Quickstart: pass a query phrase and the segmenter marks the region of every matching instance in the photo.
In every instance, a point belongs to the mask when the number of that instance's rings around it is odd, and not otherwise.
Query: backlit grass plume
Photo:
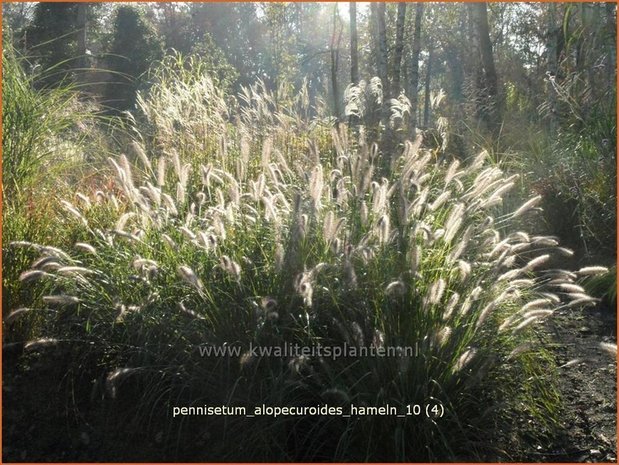
[[[168,429],[183,428],[183,446],[189,448],[205,422],[170,423],[169,408],[180,403],[244,405],[306,405],[344,403],[365,406],[396,405],[403,413],[409,404],[441,403],[446,411],[443,418],[342,417],[288,418],[214,418],[210,424],[220,425],[219,446],[201,456],[216,459],[373,460],[442,460],[470,455],[470,445],[485,436],[490,415],[483,405],[510,389],[496,380],[505,379],[505,366],[528,375],[512,376],[512,393],[537,382],[517,358],[533,352],[527,336],[532,328],[559,309],[595,303],[575,282],[576,274],[552,267],[567,252],[553,239],[510,230],[512,219],[526,215],[540,200],[534,197],[509,214],[497,208],[517,180],[487,163],[485,152],[469,161],[437,165],[432,155],[409,141],[389,159],[393,170],[384,178],[378,148],[350,135],[346,127],[328,128],[325,123],[291,111],[290,121],[257,100],[259,90],[247,90],[245,113],[233,124],[227,121],[223,98],[201,112],[181,113],[174,97],[157,89],[147,113],[157,129],[156,142],[133,163],[125,156],[108,160],[116,178],[116,192],[102,192],[79,205],[66,204],[66,216],[84,231],[74,248],[61,251],[34,244],[14,242],[10,247],[27,247],[39,252],[41,258],[22,276],[23,286],[46,286],[40,314],[49,319],[47,340],[72,345],[95,375],[106,379],[100,395],[122,399],[124,383],[139,383],[144,391],[137,401],[136,416],[146,411]],[[249,345],[271,347],[291,344],[310,347],[398,348],[396,357],[255,356],[248,352]],[[209,98],[220,99],[207,81],[195,80],[177,87],[197,110]],[[89,218],[96,202],[104,203],[116,214],[115,228],[103,228]],[[244,124],[257,118],[281,129],[264,138],[250,137],[255,129]],[[208,346],[240,348],[224,357],[205,357],[198,349]],[[250,446],[238,457],[232,444],[240,437]],[[530,397],[530,413],[541,412],[543,402]],[[197,140],[199,120],[204,122],[206,144]],[[35,313],[15,311],[11,323]],[[295,128],[286,136],[282,127]]]

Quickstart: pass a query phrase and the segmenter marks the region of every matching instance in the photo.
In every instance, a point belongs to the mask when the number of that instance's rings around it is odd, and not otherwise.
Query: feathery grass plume
[[[446,190],[441,193],[428,207],[428,208],[431,212],[435,211],[443,205],[451,196],[451,192],[450,190]]]
[[[576,298],[577,299],[571,301],[565,305],[565,308],[571,308],[581,306],[586,306],[595,305],[600,302],[600,299],[595,298],[587,296],[582,296],[584,297]]]
[[[545,309],[534,309],[536,310],[531,310],[523,314],[522,315],[522,319],[526,320],[527,319],[533,317],[544,317],[552,315],[554,312],[553,310]]]
[[[179,213],[176,205],[174,201],[171,196],[165,193],[162,193],[162,197],[163,203],[167,209],[169,214],[170,215],[174,217],[178,216]]]
[[[512,333],[516,333],[531,325],[533,323],[537,321],[542,317],[538,316],[532,316],[530,317],[525,319],[520,323],[513,328]]]
[[[472,269],[470,264],[467,262],[463,260],[458,260],[457,263],[457,268],[459,272],[460,280],[462,282],[464,282],[471,274]]]
[[[599,348],[611,355],[615,357],[617,356],[617,344],[613,343],[612,343],[603,342],[599,343]]]
[[[459,203],[454,205],[450,211],[449,217],[445,223],[444,230],[445,228],[445,234],[444,239],[446,243],[450,243],[453,239],[458,231],[463,221],[464,207],[463,203]]]
[[[540,237],[535,237],[531,239],[532,244],[543,247],[554,247],[558,246],[558,242],[555,238],[543,236],[538,236]]]
[[[385,336],[384,332],[380,331],[379,329],[375,329],[373,332],[371,346],[375,348],[383,348],[385,345]]]
[[[571,293],[576,293],[586,295],[586,291],[582,287],[572,283],[562,282],[554,285],[563,291],[565,291]]]
[[[29,270],[20,274],[19,281],[24,284],[31,282],[36,281],[42,278],[51,276],[50,274],[40,270]]]
[[[390,234],[391,230],[390,229],[390,220],[389,216],[385,214],[379,218],[377,224],[376,233],[378,240],[380,244],[385,244],[389,242]]]
[[[535,281],[531,279],[515,279],[510,282],[510,287],[517,288],[522,288],[533,287],[535,283]]]
[[[361,204],[360,211],[360,218],[362,226],[366,226],[368,224],[369,218],[369,209],[367,204],[364,200]]]
[[[277,273],[279,273],[283,271],[286,255],[285,250],[282,244],[278,242],[275,249],[274,256],[274,268]]]
[[[527,201],[512,214],[512,217],[515,218],[519,217],[523,215],[537,206],[542,200],[542,196],[539,195],[532,198]]]
[[[106,378],[106,389],[111,398],[114,399],[117,397],[117,384],[124,378],[130,375],[139,371],[139,368],[118,368],[108,374]]]
[[[578,270],[577,274],[581,276],[593,276],[608,273],[609,269],[605,267],[599,266],[587,266],[589,267],[584,267]]]
[[[515,183],[514,181],[509,181],[504,183],[490,195],[487,201],[489,204],[492,203],[492,199],[500,199],[505,193],[509,191],[514,187]],[[509,178],[517,177],[517,175],[513,176]]]
[[[206,321],[206,319],[204,316],[200,315],[194,311],[186,308],[184,304],[182,302],[178,302],[177,304],[177,308],[183,313],[192,317],[196,319]]]
[[[522,231],[519,231],[512,234],[510,235],[512,236],[518,240],[523,243],[527,243],[531,241],[530,237],[527,233]]]
[[[550,254],[546,254],[537,257],[529,261],[522,269],[523,272],[526,272],[531,271],[547,262],[550,258]]]
[[[178,152],[175,148],[171,148],[168,154],[173,166],[175,174],[176,174],[177,180],[180,180],[182,176],[182,169],[181,160]]]
[[[324,186],[323,169],[322,165],[317,165],[311,172],[309,182],[309,193],[312,200],[313,208],[315,211],[319,211],[321,208],[321,200]]]
[[[152,165],[141,143],[135,140],[133,140],[130,145],[133,150],[135,154],[147,170],[148,169],[152,173]]]
[[[561,302],[561,300],[556,294],[547,292],[545,292],[541,293],[542,296],[548,298],[552,301],[557,304]]]
[[[426,298],[427,304],[433,305],[439,303],[444,293],[446,286],[446,281],[441,278],[433,282],[430,286],[427,292]]]
[[[136,216],[136,212],[129,212],[125,213],[120,217],[116,223],[115,227],[115,231],[124,231],[128,220]]]
[[[568,292],[566,295],[566,297],[570,300],[576,300],[589,297],[587,294],[581,293],[576,293]]]
[[[158,158],[157,163],[157,185],[160,189],[161,188],[165,186],[166,168],[166,157],[162,156]]]
[[[134,260],[132,264],[136,271],[140,271],[146,267],[153,267],[158,268],[158,263],[153,260],[141,258],[140,259],[139,257]]]
[[[521,310],[524,312],[531,310],[536,309],[550,305],[552,302],[552,300],[547,298],[540,298],[529,302],[523,306]]]
[[[44,246],[27,241],[20,240],[18,241],[12,241],[8,244],[12,247],[25,248],[32,248],[36,250],[42,250]]]
[[[89,210],[92,206],[92,204],[89,197],[85,195],[80,192],[76,192],[76,198],[83,203],[85,208]]]
[[[217,217],[213,219],[212,225],[215,235],[223,240],[225,240],[227,236],[226,229],[223,220],[220,216],[217,216]]]
[[[81,214],[78,209],[69,202],[65,200],[61,200],[61,204],[65,210],[75,217],[81,223],[86,227],[88,227],[88,222],[86,218]]]
[[[8,324],[12,323],[16,320],[24,316],[25,315],[30,314],[35,312],[46,311],[54,311],[50,309],[39,309],[24,307],[14,310],[5,317],[4,322]]]
[[[353,264],[350,258],[350,254],[347,254],[344,261],[344,281],[347,288],[351,290],[357,289],[358,285],[358,280],[356,272]]]
[[[82,242],[78,242],[74,244],[74,247],[78,250],[94,255],[98,255],[97,254],[96,248],[91,245],[87,243]]]
[[[116,323],[123,323],[126,316],[131,313],[136,313],[140,311],[141,307],[136,305],[126,306],[123,303],[116,308],[119,310],[119,313],[115,320]]]
[[[420,245],[414,243],[409,249],[407,255],[408,262],[410,270],[413,276],[417,273],[418,268],[422,258],[422,250]]]
[[[403,281],[402,280],[398,280],[390,283],[385,289],[385,294],[389,296],[397,296],[404,295],[406,291],[406,287]]]
[[[443,321],[447,321],[452,316],[454,309],[455,309],[460,297],[459,293],[455,292],[453,292],[449,298],[444,310],[443,315]]]
[[[575,358],[561,365],[557,367],[560,368],[568,368],[568,367],[583,363],[584,362],[590,361],[590,359],[584,358]]]
[[[458,359],[453,367],[453,371],[457,373],[461,371],[469,365],[473,361],[477,354],[477,350],[473,348],[470,348],[463,353]]]
[[[184,236],[190,241],[195,241],[197,237],[195,234],[186,227],[185,226],[181,226],[180,228],[179,226],[179,230],[182,234]]]
[[[471,239],[472,234],[474,229],[472,225],[469,225],[466,229],[461,238],[457,243],[454,248],[450,251],[447,262],[452,263],[460,257],[465,251]]]
[[[468,294],[470,295],[467,295],[462,303],[459,308],[458,315],[463,316],[467,315],[468,313],[471,309],[473,302],[476,299],[471,295],[473,294]]]
[[[95,271],[84,267],[76,266],[63,266],[57,270],[57,275],[89,275],[95,273]]]
[[[112,231],[113,235],[117,237],[120,237],[132,242],[141,242],[140,237],[139,237],[135,234],[127,233],[129,232],[118,230],[114,230],[116,231]]]
[[[457,171],[460,165],[460,164],[459,160],[454,160],[450,165],[445,175],[444,185],[445,189],[454,179],[457,175]]]
[[[278,305],[277,300],[271,297],[267,296],[261,298],[260,303],[261,308],[266,312],[270,312],[274,310],[277,306]]]
[[[331,210],[325,214],[323,221],[323,236],[325,241],[328,242],[332,241],[335,237],[336,233],[335,228],[335,213]]]
[[[535,347],[532,343],[528,342],[526,342],[519,345],[511,351],[507,358],[509,360],[513,359],[520,354],[532,351]]]
[[[439,331],[438,332],[436,336],[436,341],[440,347],[445,346],[449,340],[452,334],[452,330],[449,326],[445,326]]]
[[[490,313],[495,309],[497,305],[497,301],[493,301],[486,305],[481,311],[478,317],[476,325],[476,329],[479,329],[487,318]]]
[[[43,299],[44,302],[49,305],[66,306],[75,305],[81,302],[81,300],[75,296],[65,295],[50,295],[48,296],[44,296]]]
[[[574,255],[574,252],[570,249],[563,247],[557,247],[553,249],[553,250],[558,252],[565,256],[570,257]]]
[[[313,288],[311,280],[311,276],[309,272],[305,272],[297,275],[295,286],[296,290],[303,299],[304,305],[311,308],[312,306]]]
[[[164,241],[171,249],[176,250],[178,249],[178,245],[176,243],[169,235],[164,233],[163,235],[162,233],[162,239],[163,237]]]
[[[191,286],[195,288],[199,291],[202,291],[203,285],[201,281],[197,276],[193,270],[189,267],[185,265],[180,265],[177,269],[177,273],[180,278],[184,281]]]
[[[57,270],[63,266],[63,265],[51,257],[47,257],[50,259],[45,261],[44,261],[39,265],[38,266],[39,269],[46,272],[52,272]]]
[[[30,341],[25,344],[24,347],[25,350],[35,350],[56,345],[61,341],[55,338],[41,338],[39,339]]]
[[[241,278],[241,268],[239,264],[226,255],[222,255],[220,259],[220,268],[232,277],[233,277],[235,281],[240,282]]]

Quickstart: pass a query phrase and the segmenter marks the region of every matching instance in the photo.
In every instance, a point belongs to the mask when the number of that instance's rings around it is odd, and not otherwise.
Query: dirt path
[[[560,389],[564,404],[564,410],[561,416],[565,432],[548,447],[531,452],[531,460],[543,462],[617,462],[616,426],[617,422],[617,374],[616,357],[600,347],[600,343],[616,343],[616,311],[607,307],[597,307],[577,310],[564,310],[548,321],[548,331],[556,343],[553,350],[560,372]]]

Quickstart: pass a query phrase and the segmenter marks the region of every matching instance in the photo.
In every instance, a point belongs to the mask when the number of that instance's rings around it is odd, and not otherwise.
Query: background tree
[[[108,69],[113,73],[111,81],[106,85],[105,104],[117,111],[122,111],[134,108],[137,91],[142,83],[142,78],[153,62],[162,58],[163,54],[162,42],[156,34],[153,25],[148,23],[140,9],[133,6],[122,6],[117,9],[114,25],[113,39],[109,53],[108,62]]]
[[[498,78],[495,66],[488,22],[487,3],[474,3],[471,6],[476,28],[477,37],[483,74],[480,84],[480,92],[482,96],[478,113],[488,126],[497,129],[500,125],[501,112],[500,103]]]
[[[411,104],[411,110],[410,125],[413,132],[417,125],[418,121],[417,117],[418,109],[418,97],[419,75],[419,60],[421,49],[421,36],[422,20],[424,8],[424,4],[420,2],[416,4],[415,14],[411,63],[410,84],[409,97]]]
[[[349,5],[350,29],[350,44],[351,66],[351,83],[359,83],[358,45],[357,22],[357,13],[356,2],[350,2]]]
[[[393,59],[393,82],[392,86],[394,97],[397,97],[400,93],[402,89],[400,84],[401,76],[401,68],[404,45],[404,37],[406,13],[406,3],[400,2],[398,5],[397,15],[396,34]]]

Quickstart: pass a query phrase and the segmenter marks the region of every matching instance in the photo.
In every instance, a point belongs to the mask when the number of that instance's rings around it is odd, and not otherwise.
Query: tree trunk
[[[548,81],[548,88],[547,93],[549,101],[550,110],[549,118],[550,130],[554,132],[557,124],[556,117],[557,108],[556,93],[554,81],[557,77],[558,70],[559,38],[562,33],[561,28],[556,25],[556,5],[553,3],[548,3],[548,21],[547,66],[546,74]]]
[[[82,68],[81,75],[84,75],[85,69],[89,67],[89,62],[87,54],[87,20],[89,3],[76,3],[77,13],[77,22],[76,26],[77,32],[77,51],[78,59],[77,64],[78,68]]]
[[[388,52],[385,17],[385,3],[380,2],[376,7],[377,35],[377,48],[378,52],[377,57],[377,65],[378,75],[381,80],[383,89],[383,101],[386,105],[390,96],[388,73]]]
[[[404,31],[406,12],[406,3],[400,2],[398,6],[396,28],[396,39],[394,51],[393,72],[393,86],[392,86],[394,98],[397,98],[401,91],[401,69],[402,55],[404,47]]]
[[[421,26],[424,8],[424,3],[419,2],[416,6],[415,25],[414,23],[413,39],[411,77],[410,88],[411,118],[410,125],[413,136],[418,123],[417,117],[418,111],[418,97],[419,75],[419,59],[421,47]]]
[[[340,107],[340,99],[338,87],[337,77],[339,65],[339,48],[341,43],[342,33],[342,27],[340,18],[338,12],[338,7],[335,3],[333,17],[333,30],[330,47],[331,63],[331,79],[333,99],[333,106],[335,117],[339,119],[341,114]]]
[[[358,37],[357,33],[356,10],[356,2],[349,2],[350,20],[350,44],[351,66],[351,83],[355,84],[359,83],[358,49]]]
[[[424,113],[424,126],[425,128],[429,127],[430,121],[430,86],[432,74],[432,64],[434,52],[434,47],[431,43],[429,51],[426,76],[425,85],[425,90]]]
[[[492,43],[490,39],[487,10],[487,3],[474,3],[473,9],[479,43],[479,48],[483,73],[483,83],[484,89],[480,89],[486,97],[483,113],[484,119],[489,123],[489,127],[497,128],[500,124],[500,119],[501,115],[498,88],[498,80],[493,56]]]

